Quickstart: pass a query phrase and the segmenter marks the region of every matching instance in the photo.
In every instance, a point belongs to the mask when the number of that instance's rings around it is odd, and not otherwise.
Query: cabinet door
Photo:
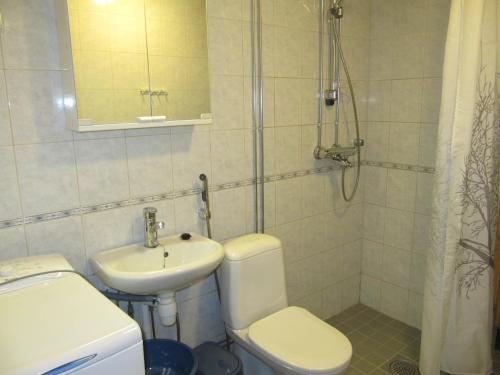
[[[207,37],[206,4],[204,0],[145,0],[145,8],[152,111],[153,116],[166,116],[166,120],[189,120],[209,117],[211,111],[210,106]]]
[[[152,115],[150,93],[145,16],[145,0],[68,0],[68,7],[78,118],[79,124],[106,124],[136,122],[138,117]]]

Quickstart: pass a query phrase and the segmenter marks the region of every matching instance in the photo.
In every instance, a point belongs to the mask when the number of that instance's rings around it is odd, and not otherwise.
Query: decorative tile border
[[[388,162],[370,161],[362,161],[362,165],[381,167],[391,169],[407,170],[410,171],[424,173],[435,173],[435,168],[431,167],[416,165],[404,164]]]
[[[0,229],[16,226],[24,224],[23,223],[23,219],[21,218],[17,218],[19,219],[5,220],[0,222]]]
[[[147,203],[174,199],[187,196],[197,195],[201,193],[201,188],[193,188],[184,190],[137,198],[85,207],[71,209],[49,213],[41,214],[8,220],[0,221],[0,229],[23,225],[59,219],[72,216],[104,211],[124,207],[139,205]],[[324,167],[266,176],[257,181],[266,183],[317,174],[326,173],[336,170],[340,170],[340,166],[335,165]],[[362,165],[404,170],[427,173],[434,173],[434,168],[414,165],[400,164],[387,162],[367,161],[362,161]],[[210,186],[209,190],[213,192],[247,186],[255,185],[255,178],[248,179]]]

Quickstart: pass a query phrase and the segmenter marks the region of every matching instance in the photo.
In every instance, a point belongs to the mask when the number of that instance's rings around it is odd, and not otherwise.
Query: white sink
[[[180,235],[176,235],[159,239],[160,246],[153,248],[145,248],[142,243],[104,251],[94,254],[90,260],[94,272],[104,284],[114,289],[130,294],[158,296],[160,318],[165,325],[172,325],[175,321],[176,308],[174,296],[174,292],[187,287],[196,282],[206,277],[216,269],[223,259],[224,253],[222,245],[212,240],[196,234],[191,234],[191,238],[187,240],[182,240]]]

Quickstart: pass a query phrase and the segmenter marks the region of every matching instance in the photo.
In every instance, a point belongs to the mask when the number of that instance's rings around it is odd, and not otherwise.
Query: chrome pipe
[[[257,119],[257,82],[256,59],[255,33],[256,13],[256,0],[252,0],[250,3],[251,9],[251,49],[252,71],[252,121],[253,143],[253,171],[255,184],[254,189],[255,200],[254,203],[254,231],[257,233],[259,229],[259,221],[258,214],[259,210],[258,195],[258,142]]]
[[[323,73],[324,66],[323,61],[324,58],[323,53],[323,44],[324,22],[324,0],[320,0],[319,11],[319,76],[318,99],[318,107],[317,116],[318,120],[317,125],[317,144],[313,154],[316,159],[320,159],[320,153],[322,142],[323,109],[324,92]]]
[[[260,233],[264,233],[265,223],[264,212],[265,196],[264,173],[265,175],[264,166],[264,107],[263,99],[264,101],[262,62],[262,15],[261,0],[257,0],[257,15],[258,37],[257,41],[258,49],[258,66],[259,100],[259,126],[260,162],[260,175],[258,180],[260,187]]]
[[[150,320],[151,324],[152,335],[153,339],[156,339],[156,331],[154,319],[154,307],[153,305],[149,305],[148,307]]]
[[[252,127],[253,133],[254,179],[255,183],[254,188],[255,200],[254,204],[255,216],[255,220],[254,224],[256,233],[264,233],[264,197],[265,193],[264,178],[264,109],[263,105],[264,95],[262,64],[262,15],[261,0],[251,0],[251,34],[252,78]]]
[[[339,52],[341,49],[341,41],[339,37],[335,43],[335,38],[332,38],[332,44],[335,44],[335,82],[336,102],[335,125],[335,132],[334,143],[335,145],[339,144],[339,138],[340,116],[341,94],[341,80],[340,61]],[[332,22],[332,37],[335,32],[335,27],[339,32],[340,36],[341,24],[341,18],[333,17]]]
[[[329,86],[329,90],[333,92],[335,90],[334,83],[334,69],[333,69],[336,64],[336,62],[334,62],[335,56],[334,51],[335,47],[333,39],[333,31],[332,29],[333,25],[332,23],[334,22],[333,18],[329,13],[328,17],[329,49],[329,61],[328,72]]]
[[[178,313],[177,311],[175,320],[176,328],[176,336],[177,342],[181,342],[181,329],[180,320],[179,311]]]

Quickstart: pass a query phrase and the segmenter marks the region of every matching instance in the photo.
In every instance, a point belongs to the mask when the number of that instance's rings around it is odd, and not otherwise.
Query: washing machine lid
[[[336,329],[318,318],[303,308],[295,307],[288,307],[252,324],[249,328],[249,340],[261,354],[289,369],[299,373],[316,374],[330,374],[339,372],[348,367],[352,354],[352,347],[346,336]]]
[[[0,262],[0,294],[11,292],[15,290],[38,284],[51,279],[65,277],[71,274],[67,273],[54,271],[66,270],[73,271],[73,268],[64,257],[59,254],[50,254],[44,255],[15,258]],[[13,283],[5,283],[14,279],[21,279]],[[26,276],[32,277],[22,279]],[[46,274],[43,272],[51,272]]]
[[[21,288],[13,288],[9,291],[0,294],[0,374],[20,375],[45,374],[53,375],[67,373],[70,369],[90,365],[142,341],[141,332],[136,322],[123,312],[80,276],[66,273],[64,277],[56,277],[49,279],[38,279],[37,283]]]

